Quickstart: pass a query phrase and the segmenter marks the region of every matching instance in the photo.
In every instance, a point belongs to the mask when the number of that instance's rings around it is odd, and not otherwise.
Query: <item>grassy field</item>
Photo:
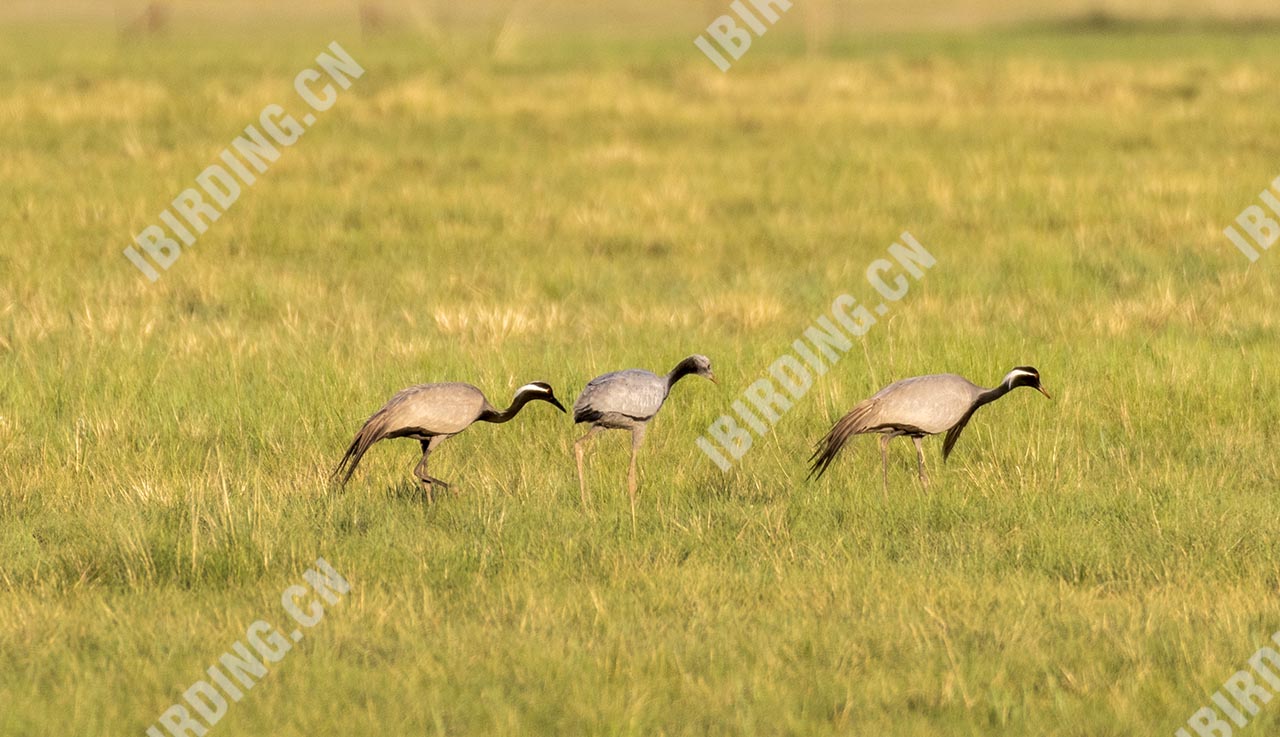
[[[780,30],[723,75],[688,42],[540,44],[502,62],[409,37],[362,40],[324,29],[169,36],[120,46],[109,35],[13,26],[0,31],[0,677],[0,735],[140,735],[259,618],[283,627],[280,594],[321,556],[349,580],[352,590],[211,732],[215,735],[477,734],[818,734],[1111,736],[1173,733],[1280,626],[1277,461],[1280,254],[1250,264],[1220,233],[1280,172],[1280,35],[1229,29],[1072,29],[847,37],[828,54],[805,54]],[[432,468],[459,493],[428,507],[410,481],[416,443],[376,445],[345,492],[325,480],[361,421],[401,386],[446,378],[474,382],[500,406],[525,381],[549,380],[568,404],[593,375],[630,365],[663,371],[693,351],[710,355],[722,383],[682,382],[648,435],[636,532],[625,495],[626,435],[604,436],[588,458],[593,505],[580,507],[570,445],[581,430],[542,403],[505,426],[478,425],[442,446]],[[154,285],[119,253],[268,103],[297,104],[292,77],[337,37],[368,72]],[[863,271],[908,229],[939,262],[732,472],[721,473],[694,441],[841,292],[875,301]],[[1055,401],[1022,390],[979,412],[947,466],[931,440],[932,489],[917,486],[910,443],[896,440],[889,498],[882,496],[874,439],[854,443],[820,483],[804,482],[807,452],[845,408],[897,377],[952,370],[988,386],[1020,364],[1036,365]],[[1280,731],[1280,705],[1270,704],[1241,735]]]

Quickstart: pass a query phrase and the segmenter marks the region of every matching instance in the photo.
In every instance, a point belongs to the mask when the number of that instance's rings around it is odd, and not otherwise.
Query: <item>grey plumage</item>
[[[630,421],[646,421],[652,418],[661,407],[670,391],[669,379],[641,369],[628,369],[601,375],[588,383],[573,406],[575,423],[589,422],[603,424],[610,427],[629,427]]]
[[[985,389],[956,374],[940,374],[909,378],[891,384],[857,405],[837,422],[819,443],[810,459],[810,477],[820,477],[852,436],[879,432],[884,484],[887,489],[887,447],[890,439],[900,436],[911,436],[917,452],[918,470],[921,481],[927,484],[921,439],[925,436],[946,432],[943,450],[944,460],[949,456],[962,432],[976,410],[1020,386],[1031,387],[1049,396],[1040,383],[1038,371],[1031,367],[1016,367],[1008,373],[996,388]]]
[[[501,412],[491,405],[480,390],[470,384],[459,382],[418,384],[400,391],[370,417],[355,436],[331,476],[341,476],[340,484],[345,485],[370,447],[381,439],[410,438],[420,441],[423,455],[414,473],[431,500],[434,484],[447,489],[448,484],[427,474],[428,455],[445,439],[461,432],[477,421],[500,423],[510,421],[529,401],[542,400],[564,411],[550,385],[543,382],[533,382],[518,389],[509,407]]]
[[[634,523],[636,488],[636,456],[649,422],[661,408],[675,383],[685,376],[699,375],[716,382],[709,358],[701,355],[693,355],[684,359],[664,377],[642,369],[629,369],[604,374],[588,382],[573,406],[575,423],[591,423],[591,428],[574,445],[579,478],[582,504],[587,504],[584,471],[585,442],[606,428],[630,430],[632,434],[632,447],[628,478],[628,486]]]

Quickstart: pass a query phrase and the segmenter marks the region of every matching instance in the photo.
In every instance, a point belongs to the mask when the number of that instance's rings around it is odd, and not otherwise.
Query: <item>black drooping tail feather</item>
[[[340,462],[330,475],[331,479],[342,476],[339,482],[339,486],[345,486],[355,471],[363,456],[373,444],[384,437],[385,426],[384,413],[380,411],[369,418],[352,440]]]
[[[814,452],[809,459],[810,467],[809,479],[820,478],[831,464],[838,453],[853,435],[870,431],[873,426],[869,420],[875,405],[874,401],[868,400],[860,403],[837,422],[829,432],[817,444]]]

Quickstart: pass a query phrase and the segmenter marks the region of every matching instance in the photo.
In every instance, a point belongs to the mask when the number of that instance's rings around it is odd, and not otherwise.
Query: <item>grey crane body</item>
[[[590,422],[608,429],[630,429],[636,422],[646,422],[652,419],[663,404],[676,380],[641,369],[629,369],[603,374],[588,383],[573,406],[575,423]]]
[[[887,415],[886,409],[892,412],[892,419],[886,424],[895,425],[901,429],[917,430],[925,435],[937,434],[950,428],[963,417],[984,390],[958,374],[937,374],[906,379],[890,384],[868,400],[877,417]]]
[[[836,423],[818,445],[811,459],[810,477],[821,477],[843,446],[853,435],[877,433],[881,435],[880,444],[884,483],[887,489],[887,444],[893,437],[910,436],[916,448],[920,480],[927,485],[921,440],[926,436],[946,433],[943,450],[944,460],[948,457],[964,428],[979,408],[1003,396],[1016,387],[1027,386],[1049,396],[1040,383],[1038,371],[1031,367],[1016,367],[1008,373],[997,388],[985,389],[956,374],[937,374],[904,379],[891,384],[857,405]]]
[[[459,433],[476,422],[504,423],[515,417],[528,402],[538,400],[545,401],[565,412],[550,386],[544,382],[533,382],[518,389],[509,407],[505,411],[494,408],[478,388],[463,382],[446,382],[415,385],[399,391],[366,421],[354,438],[333,474],[342,477],[340,483],[344,485],[351,477],[363,456],[374,443],[384,439],[408,438],[420,441],[423,456],[413,472],[431,500],[435,484],[447,489],[448,484],[427,474],[427,461],[430,454],[443,440]]]
[[[636,460],[637,452],[643,441],[647,425],[661,408],[674,385],[685,376],[699,375],[716,382],[709,359],[701,355],[692,355],[683,360],[664,376],[640,369],[629,369],[607,373],[593,379],[584,388],[573,407],[575,423],[590,423],[590,430],[574,444],[582,503],[587,504],[584,471],[585,443],[600,431],[608,429],[630,430],[632,437],[632,447],[628,478],[628,486],[634,523],[635,497],[638,483]]]

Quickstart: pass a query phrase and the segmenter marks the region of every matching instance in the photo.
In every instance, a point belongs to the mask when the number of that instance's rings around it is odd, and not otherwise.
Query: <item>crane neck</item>
[[[536,398],[534,395],[527,393],[522,393],[516,395],[507,409],[499,411],[491,407],[482,412],[476,420],[499,424],[507,422],[514,418],[529,402]]]
[[[985,390],[978,395],[974,403],[975,409],[998,399],[1002,397],[1013,389],[1008,383],[1002,383],[996,387]]]
[[[666,386],[668,393],[675,384],[684,377],[697,372],[697,366],[695,361],[691,359],[685,359],[675,366],[666,376]]]

